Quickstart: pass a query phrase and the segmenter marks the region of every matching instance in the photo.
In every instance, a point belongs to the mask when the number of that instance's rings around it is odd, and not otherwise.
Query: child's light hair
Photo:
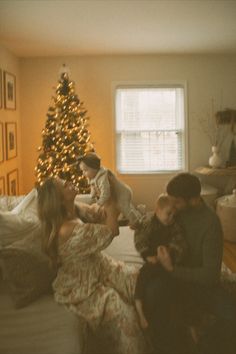
[[[162,209],[170,205],[171,205],[171,201],[169,196],[167,195],[169,194],[163,193],[159,195],[156,201],[156,207]]]

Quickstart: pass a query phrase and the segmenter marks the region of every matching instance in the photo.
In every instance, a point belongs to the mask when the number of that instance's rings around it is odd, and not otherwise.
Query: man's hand
[[[158,261],[163,267],[166,271],[171,272],[173,271],[173,266],[171,258],[169,253],[167,247],[163,246],[159,246],[157,249],[157,259]]]

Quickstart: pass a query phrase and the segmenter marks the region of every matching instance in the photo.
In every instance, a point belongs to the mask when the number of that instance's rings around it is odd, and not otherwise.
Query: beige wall
[[[0,45],[0,68],[2,71],[2,108],[0,108],[0,120],[4,125],[4,134],[3,138],[4,150],[4,161],[0,165],[0,177],[4,176],[5,182],[5,193],[7,193],[7,174],[14,169],[18,169],[19,175],[19,193],[22,194],[22,184],[21,161],[21,135],[20,108],[19,93],[20,89],[19,68],[19,60],[7,50]],[[9,110],[4,108],[3,82],[3,71],[8,71],[16,76],[16,110]],[[17,122],[17,157],[12,159],[6,160],[6,144],[5,123],[8,122]],[[0,145],[2,142],[0,140]]]
[[[61,64],[65,62],[71,68],[71,77],[76,83],[76,91],[87,109],[90,117],[90,129],[96,150],[102,158],[103,164],[115,171],[114,153],[115,147],[113,128],[113,103],[112,88],[113,82],[122,81],[187,81],[189,136],[189,163],[190,171],[194,170],[197,166],[207,164],[210,152],[210,143],[199,126],[197,119],[211,112],[211,99],[214,98],[216,102],[216,109],[235,106],[236,79],[235,81],[236,56],[213,55],[209,56],[189,55],[183,56],[169,55],[167,56],[110,56],[24,59],[20,60],[21,87],[22,147],[22,159],[24,192],[28,192],[34,185],[34,169],[38,155],[37,148],[41,143],[41,132],[45,123],[47,110],[51,102],[51,98],[55,93],[55,88],[58,78],[58,72]],[[162,191],[170,175],[153,175],[139,175],[121,176],[133,189],[135,203],[146,203],[149,208],[153,205],[156,195]]]

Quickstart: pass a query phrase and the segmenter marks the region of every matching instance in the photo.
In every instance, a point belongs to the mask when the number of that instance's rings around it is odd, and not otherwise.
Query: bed
[[[2,273],[0,276],[0,354],[90,354],[92,350],[92,346],[87,343],[92,340],[85,322],[55,302],[52,293],[45,291],[39,296],[28,304],[15,302],[6,280]],[[25,247],[24,236],[26,230],[30,234],[27,239],[27,246],[38,237],[40,229],[32,227],[36,220],[36,206],[35,204],[36,192],[32,191],[26,198],[20,197],[16,197],[0,198],[0,244],[2,244],[2,249],[17,244],[18,248]],[[114,239],[110,246],[104,251],[115,258],[126,262],[141,265],[142,261],[134,247],[133,238],[133,232],[127,227],[120,227],[120,235]],[[8,218],[8,222],[10,229],[9,235],[3,222],[3,216]],[[18,220],[19,216],[26,216],[28,224],[22,228],[22,219]],[[25,267],[25,264],[15,263],[15,267]],[[0,268],[4,274],[3,266],[0,258]],[[89,202],[84,196],[81,201]]]

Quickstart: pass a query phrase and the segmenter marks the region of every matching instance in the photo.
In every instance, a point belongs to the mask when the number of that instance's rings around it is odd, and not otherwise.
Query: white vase
[[[217,146],[212,146],[212,155],[209,159],[209,165],[213,168],[218,168],[222,166],[222,160],[219,154],[219,150]]]

